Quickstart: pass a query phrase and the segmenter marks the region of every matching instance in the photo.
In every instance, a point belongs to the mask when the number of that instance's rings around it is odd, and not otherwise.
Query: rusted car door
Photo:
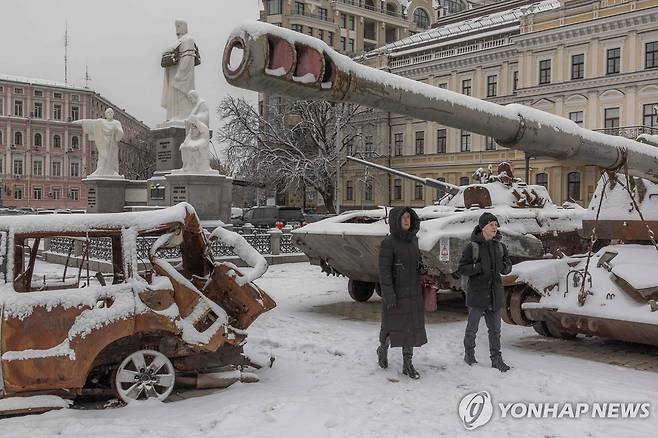
[[[134,319],[135,297],[133,289],[126,282],[110,286],[92,285],[82,288],[72,288],[35,291],[31,286],[26,292],[17,292],[10,287],[4,288],[4,305],[0,327],[2,359],[2,370],[6,393],[65,388],[79,388],[83,386],[90,366],[98,353],[111,342],[134,332]],[[23,257],[22,251],[15,247],[15,257]],[[19,278],[22,274],[14,271],[13,278]],[[16,239],[17,246],[23,243]],[[23,269],[28,270],[29,266],[23,265]],[[16,267],[22,263],[12,263]]]

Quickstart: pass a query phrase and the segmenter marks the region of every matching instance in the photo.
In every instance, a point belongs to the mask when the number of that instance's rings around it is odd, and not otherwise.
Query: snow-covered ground
[[[486,389],[491,393],[494,403],[519,401],[584,402],[655,401],[658,385],[656,374],[562,355],[537,353],[523,348],[529,338],[541,339],[532,329],[503,325],[503,355],[513,369],[504,375],[489,367],[485,326],[481,323],[477,354],[480,364],[470,368],[462,362],[462,336],[465,323],[461,315],[453,313],[441,318],[434,316],[427,326],[429,343],[416,351],[414,362],[422,377],[414,382],[401,374],[401,349],[391,350],[389,370],[377,368],[375,354],[379,325],[377,318],[347,318],[348,313],[372,315],[373,303],[352,303],[346,292],[346,278],[326,277],[317,267],[301,263],[273,266],[257,283],[277,301],[279,307],[259,318],[249,330],[248,354],[264,361],[272,354],[277,358],[273,368],[256,371],[262,380],[258,383],[239,384],[209,395],[168,403],[150,403],[122,408],[92,411],[70,409],[32,416],[0,420],[0,437],[173,437],[392,437],[487,436],[626,437],[655,436],[657,411],[654,405],[649,419],[523,419],[501,418],[497,406],[490,423],[474,431],[466,431],[457,413],[459,402],[467,394]]]

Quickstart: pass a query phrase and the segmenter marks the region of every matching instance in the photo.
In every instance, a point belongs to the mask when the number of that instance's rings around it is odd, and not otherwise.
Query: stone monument
[[[105,112],[105,117],[97,119],[83,119],[72,122],[82,126],[83,132],[96,146],[98,153],[98,162],[96,170],[86,178],[82,180],[87,189],[88,197],[88,212],[92,213],[103,212],[122,212],[125,205],[125,189],[128,182],[123,176],[119,174],[118,145],[124,134],[121,123],[114,119],[114,111],[109,107]]]

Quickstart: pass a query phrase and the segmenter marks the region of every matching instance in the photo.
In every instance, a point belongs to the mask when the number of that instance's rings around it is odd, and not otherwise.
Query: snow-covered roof
[[[92,92],[92,90],[75,86],[67,83],[36,78],[32,78],[13,75],[0,74],[0,81],[4,81],[22,83],[33,85],[54,87],[71,89],[81,91]]]
[[[183,202],[169,208],[151,211],[118,213],[66,215],[35,215],[13,216],[0,216],[0,230],[6,230],[16,233],[47,232],[84,232],[98,230],[133,228],[137,231],[146,231],[168,223],[184,223],[186,213],[196,214],[194,208],[189,204]]]
[[[513,24],[518,26],[521,18],[525,16],[555,9],[560,8],[560,0],[544,0],[539,2],[472,18],[463,21],[452,23],[434,28],[428,30],[402,39],[383,46],[368,53],[375,54],[391,52],[409,48],[413,46],[422,45],[444,39],[447,39],[472,33],[481,32],[484,30],[503,26],[508,27]]]

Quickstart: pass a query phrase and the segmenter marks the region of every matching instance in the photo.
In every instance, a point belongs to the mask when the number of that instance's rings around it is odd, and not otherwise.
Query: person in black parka
[[[420,219],[410,207],[398,207],[391,210],[389,216],[390,235],[382,241],[379,256],[379,281],[383,300],[380,336],[380,345],[377,349],[379,366],[386,369],[388,365],[387,354],[389,346],[402,347],[403,357],[403,373],[414,379],[421,377],[412,365],[413,347],[423,346],[427,341],[424,318],[424,305],[421,287],[418,276],[420,257],[416,235],[420,227]]]
[[[469,366],[477,362],[475,358],[475,341],[480,319],[484,316],[488,331],[490,354],[492,367],[504,372],[509,371],[509,366],[503,361],[500,349],[501,309],[504,304],[504,293],[501,274],[507,274],[512,270],[512,265],[506,246],[500,241],[502,237],[498,229],[499,225],[496,216],[487,212],[481,215],[478,223],[472,232],[471,241],[464,249],[459,264],[458,273],[462,276],[467,276],[466,301],[469,311],[464,340],[465,353],[464,360]],[[478,245],[476,258],[474,256],[474,245]]]

